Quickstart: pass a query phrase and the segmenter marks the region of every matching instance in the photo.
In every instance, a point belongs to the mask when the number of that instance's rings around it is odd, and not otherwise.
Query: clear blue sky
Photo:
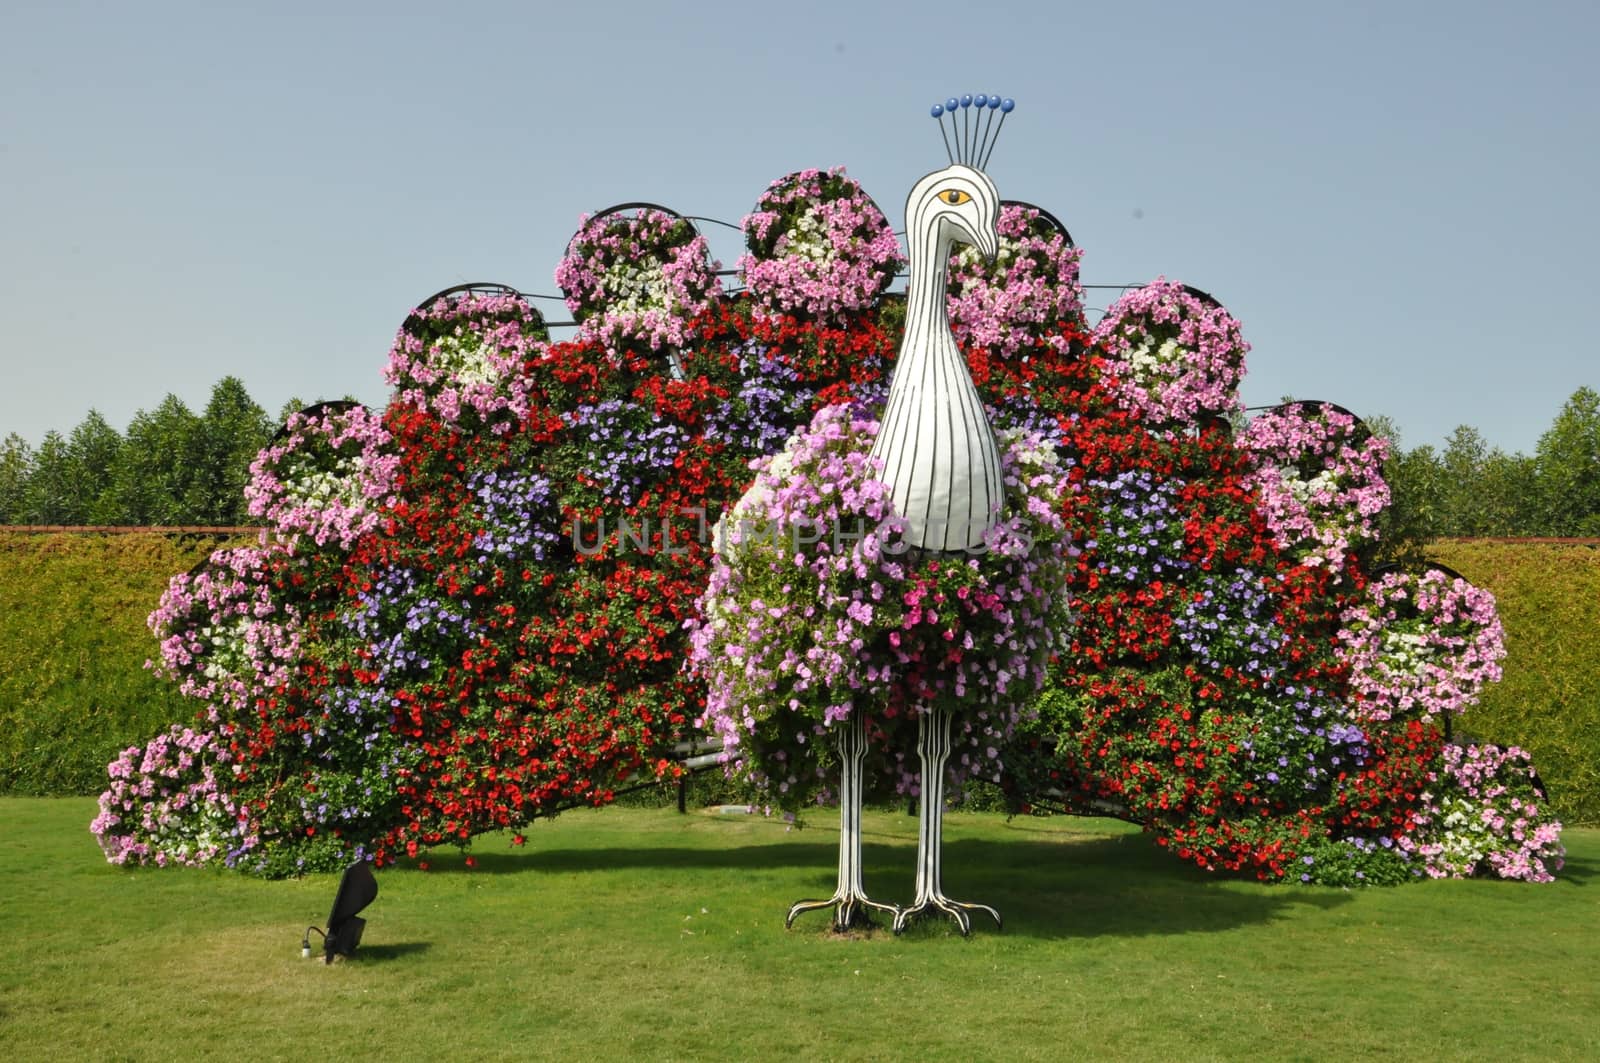
[[[1065,221],[1085,253],[1086,283],[1143,282],[1161,273],[1211,291],[1241,319],[1252,345],[1246,401],[1317,397],[1397,420],[1407,444],[1439,443],[1455,424],[1472,423],[1495,445],[1528,453],[1572,390],[1600,384],[1594,321],[1600,185],[1600,4],[1576,3],[916,3],[592,3],[350,4],[84,3],[8,0],[0,17],[0,426],[35,442],[51,427],[67,433],[94,406],[118,428],[172,391],[198,410],[222,375],[238,375],[262,406],[346,394],[381,405],[386,348],[406,311],[434,291],[464,281],[496,281],[553,294],[552,270],[582,212],[638,198],[737,223],[769,181],[800,167],[845,164],[900,227],[905,190],[945,158],[928,105],[955,92],[1000,92],[1019,101],[988,167],[1003,196],[1044,205]],[[709,229],[715,252],[731,266],[739,238]]]

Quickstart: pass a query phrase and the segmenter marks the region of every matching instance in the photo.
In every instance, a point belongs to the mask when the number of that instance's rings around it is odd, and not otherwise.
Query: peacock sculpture
[[[881,427],[871,455],[880,460],[896,512],[906,520],[905,542],[913,549],[931,552],[980,550],[1000,517],[1004,491],[998,445],[963,355],[951,332],[946,294],[949,259],[956,243],[971,243],[991,262],[997,252],[996,220],[1001,202],[992,179],[966,161],[980,161],[987,151],[969,154],[971,140],[957,137],[962,160],[924,177],[911,189],[906,209],[909,262],[906,320]],[[920,818],[914,901],[895,915],[894,930],[901,933],[911,917],[937,910],[951,914],[965,934],[971,929],[967,911],[984,910],[1000,924],[1000,914],[989,906],[952,901],[943,894],[940,870],[945,770],[950,753],[954,708],[932,703],[919,715],[917,749],[920,766]],[[1002,114],[1009,113],[1013,102],[1005,100]],[[943,109],[936,104],[933,117],[941,119]]]
[[[946,291],[952,250],[965,243],[990,260],[997,252],[1000,201],[993,182],[977,165],[991,142],[969,124],[946,166],[915,183],[906,206],[910,258],[904,329],[880,418],[842,406],[824,410],[769,463],[726,517],[691,661],[710,679],[709,711],[728,751],[780,789],[798,783],[792,759],[751,737],[765,727],[796,739],[831,737],[841,809],[838,878],[832,897],[794,903],[786,922],[809,910],[832,909],[836,929],[851,927],[875,911],[891,912],[897,933],[918,916],[945,913],[967,934],[973,910],[1000,918],[992,907],[953,901],[942,892],[940,856],[946,774],[957,718],[963,718],[962,746],[972,748],[976,723],[1001,734],[1042,675],[1041,665],[1065,626],[1058,614],[1062,528],[1052,512],[1066,488],[1053,448],[1013,432],[1001,446],[950,325]],[[871,900],[863,885],[860,825],[870,737],[888,756],[903,752],[910,732],[916,734],[917,776],[902,771],[901,785],[921,795],[915,898],[904,908]],[[977,97],[983,118],[1010,113],[1012,102]]]
[[[832,796],[842,800],[838,887],[823,906],[846,928],[874,912],[950,916],[965,933],[978,906],[949,900],[939,880],[943,795],[966,779],[1004,779],[1020,799],[1065,795],[1071,809],[1118,810],[1199,866],[1338,886],[1366,878],[1467,873],[1443,811],[1465,800],[1508,828],[1486,861],[1502,876],[1546,880],[1560,865],[1559,824],[1530,822],[1535,781],[1524,754],[1483,750],[1469,762],[1445,756],[1446,722],[1497,675],[1504,639],[1490,596],[1444,574],[1363,576],[1386,498],[1382,443],[1331,404],[1290,404],[1228,439],[1246,347],[1235,319],[1201,293],[1164,279],[1124,293],[1087,332],[1071,237],[1040,208],[996,202],[985,159],[1009,103],[979,95],[936,106],[951,165],[919,183],[908,204],[911,283],[906,304],[886,292],[907,263],[889,221],[843,169],[797,171],[772,183],[743,222],[742,290],[726,291],[694,220],[648,204],[626,204],[582,220],[557,275],[577,333],[552,341],[532,297],[505,285],[464,284],[432,296],[407,315],[390,353],[386,410],[324,407],[299,413],[251,467],[250,508],[272,531],[258,547],[223,549],[169,586],[150,622],[161,641],[161,670],[205,706],[200,728],[176,725],[113,761],[93,830],[112,863],[217,863],[273,877],[414,859],[578,805],[607,805],[624,788],[678,775],[690,727],[716,735],[720,761],[767,805],[798,812]],[[863,888],[861,805],[868,786],[922,795],[915,899],[904,908],[869,900]],[[1441,652],[1401,669],[1383,648],[1396,638],[1426,640]],[[1477,794],[1488,771],[1511,804],[1483,805]],[[713,551],[703,522],[720,514],[729,548]],[[1044,682],[1060,693],[1020,721]]]
[[[908,195],[906,210],[909,263],[906,320],[880,428],[871,455],[889,488],[893,511],[906,522],[900,536],[905,548],[927,553],[982,548],[984,536],[997,522],[1004,496],[999,451],[982,403],[949,325],[946,298],[948,262],[954,245],[970,242],[990,261],[998,248],[994,224],[1001,204],[994,184],[984,171],[956,162],[919,180]],[[859,709],[836,729],[840,769],[841,828],[838,884],[832,898],[796,902],[787,914],[787,926],[802,912],[832,907],[841,926],[849,926],[865,910],[893,911],[895,930],[902,930],[910,916],[933,908],[950,912],[967,932],[966,909],[978,907],[1000,920],[994,909],[948,901],[941,892],[939,869],[943,776],[950,749],[951,710],[925,712],[919,722],[921,817],[915,903],[900,910],[867,898],[862,879],[860,826],[866,741],[865,718]]]
[[[906,241],[910,251],[910,274],[906,287],[906,323],[873,456],[882,462],[896,512],[906,519],[906,545],[921,551],[965,551],[982,548],[984,536],[997,523],[1005,489],[1000,472],[1000,452],[964,356],[951,332],[945,293],[951,250],[959,243],[972,243],[986,259],[994,259],[1000,196],[985,172],[957,162],[917,182],[906,201]],[[950,725],[954,724],[954,708],[927,705],[917,721],[917,758],[922,768],[920,815],[917,831],[917,892],[911,904],[894,913],[894,930],[901,933],[912,916],[938,910],[951,915],[965,934],[970,928],[967,911],[986,911],[1000,925],[1000,913],[988,906],[952,901],[944,895],[939,867],[944,819],[944,769],[950,756]]]

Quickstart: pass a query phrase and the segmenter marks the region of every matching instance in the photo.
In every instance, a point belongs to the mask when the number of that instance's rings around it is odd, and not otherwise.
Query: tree
[[[26,493],[33,460],[31,448],[19,434],[11,432],[0,445],[0,524],[26,524]]]
[[[52,525],[71,523],[73,518],[67,441],[58,432],[53,430],[45,435],[35,455],[26,493],[26,523]]]
[[[280,410],[277,419],[277,424],[281,425],[286,422],[291,415],[303,409],[310,404],[296,396],[290,398]]]
[[[73,431],[67,445],[68,506],[67,523],[82,524],[117,524],[125,523],[113,493],[115,466],[123,445],[122,437],[97,410],[92,410]]]
[[[229,375],[215,385],[206,409],[197,424],[194,445],[196,464],[185,498],[191,521],[202,524],[227,525],[244,523],[247,519],[243,491],[249,476],[249,468],[258,451],[271,440],[276,427],[263,409],[251,399],[242,381]]]
[[[1440,520],[1437,534],[1456,536],[1485,535],[1487,521],[1483,511],[1479,481],[1489,448],[1477,428],[1466,425],[1459,425],[1448,435],[1440,463],[1443,477]]]
[[[1441,534],[1445,488],[1445,471],[1432,446],[1424,445],[1408,451],[1395,447],[1384,467],[1384,476],[1391,490],[1391,505],[1380,517],[1379,557],[1383,560],[1420,561],[1425,543]]]
[[[1507,454],[1496,447],[1486,457],[1480,470],[1478,488],[1483,526],[1480,535],[1509,536],[1551,534],[1542,530],[1537,504],[1535,460],[1520,454]]]
[[[188,504],[200,459],[200,421],[177,396],[169,394],[153,413],[140,411],[131,422],[115,467],[113,494],[126,519],[133,524],[167,525],[191,523],[191,515]]]
[[[1540,438],[1533,461],[1534,488],[1543,534],[1566,536],[1600,536],[1600,393],[1583,386],[1569,398],[1550,429]]]

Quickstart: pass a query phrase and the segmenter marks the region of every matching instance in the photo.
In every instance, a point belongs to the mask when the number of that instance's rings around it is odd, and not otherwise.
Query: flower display
[[[905,263],[892,228],[877,206],[842,168],[826,170],[809,169],[793,173],[772,183],[742,223],[747,249],[737,265],[759,311],[825,320],[871,308]]]
[[[193,571],[172,577],[156,609],[149,615],[148,626],[159,642],[159,659],[148,664],[157,674],[176,680],[182,693],[206,703],[213,721],[223,709],[236,713],[249,709],[252,696],[289,682],[300,655],[303,619],[296,607],[272,592],[271,562],[283,552],[278,546],[219,549]]]
[[[586,220],[561,270],[583,326],[575,338],[549,342],[537,314],[515,292],[448,292],[408,316],[389,355],[392,400],[381,417],[356,407],[304,411],[256,461],[249,499],[278,535],[261,546],[222,552],[171,584],[150,622],[161,643],[157,668],[196,701],[198,721],[135,746],[114,761],[94,832],[114,863],[221,863],[266,876],[408,860],[577,805],[606,805],[623,786],[679,774],[674,745],[700,732],[720,741],[730,769],[775,805],[798,808],[829,795],[840,718],[866,719],[874,780],[884,789],[912,788],[913,737],[934,706],[957,719],[953,775],[999,782],[1016,808],[1054,804],[1136,821],[1179,860],[1265,879],[1352,887],[1466,872],[1536,880],[1559,867],[1559,837],[1521,751],[1451,753],[1444,725],[1496,678],[1504,641],[1488,595],[1447,578],[1371,575],[1365,553],[1386,500],[1382,445],[1336,407],[1303,403],[1259,416],[1234,440],[1216,415],[1231,413],[1244,348],[1232,319],[1190,293],[1151,289],[1091,335],[1080,322],[1075,253],[1025,208],[1003,212],[1003,259],[991,269],[957,255],[949,298],[970,373],[1001,444],[1008,508],[979,553],[938,557],[904,549],[870,454],[905,309],[882,293],[900,262],[885,221],[840,171],[810,171],[776,182],[747,221],[749,293],[721,300],[692,226],[651,211]]]
[[[392,494],[398,462],[381,417],[356,404],[325,404],[291,414],[278,438],[253,460],[245,492],[249,514],[269,520],[281,540],[292,545],[303,535],[317,545],[334,544],[345,550],[361,535],[375,527],[379,513]]]
[[[557,493],[551,480],[535,471],[512,470],[478,472],[468,480],[467,487],[480,507],[482,530],[473,540],[474,549],[513,561],[540,563],[555,557],[561,545],[561,518],[556,506]]]
[[[1368,585],[1366,599],[1351,605],[1343,615],[1339,634],[1341,659],[1350,667],[1352,688],[1359,696],[1357,715],[1365,721],[1384,721],[1409,715],[1458,716],[1477,701],[1485,686],[1501,678],[1500,662],[1505,656],[1504,632],[1491,594],[1441,570],[1431,569],[1418,576],[1396,571],[1387,573]]]
[[[791,807],[816,793],[820,736],[855,710],[869,713],[869,726],[885,732],[942,702],[960,710],[955,775],[999,771],[999,753],[1017,716],[1043,681],[1045,664],[1066,629],[1061,592],[1067,545],[1059,506],[1066,482],[1054,452],[1036,437],[1010,435],[1002,464],[1011,498],[1001,520],[971,557],[912,554],[870,451],[879,426],[843,407],[828,407],[780,454],[763,464],[751,493],[719,525],[720,553],[701,603],[702,618],[692,622],[691,667],[708,679],[709,691],[701,727],[721,738],[728,770],[766,788],[773,802]]]
[[[129,747],[108,766],[111,785],[99,798],[99,811],[90,828],[110,863],[120,865],[199,866],[222,859],[231,865],[257,842],[240,823],[226,783],[228,756],[211,733],[175,725],[142,746]]]
[[[688,435],[680,425],[658,422],[652,411],[638,404],[616,399],[608,399],[597,404],[581,406],[563,415],[568,427],[575,430],[582,442],[582,458],[578,468],[578,476],[597,490],[601,497],[618,501],[626,506],[634,503],[649,484],[673,469]]]
[[[1381,471],[1388,454],[1388,442],[1367,432],[1352,415],[1329,404],[1293,403],[1263,412],[1248,424],[1239,441],[1257,464],[1252,480],[1260,494],[1263,512],[1279,548],[1311,565],[1322,565],[1337,573],[1344,570],[1350,553],[1378,539],[1377,516],[1389,505],[1390,493]]]
[[[584,217],[554,275],[585,337],[613,348],[636,343],[651,351],[682,348],[689,340],[691,319],[705,311],[720,292],[716,272],[721,266],[710,259],[708,245],[689,221],[657,208],[640,209]]]
[[[1487,872],[1501,878],[1548,883],[1563,865],[1565,852],[1559,840],[1562,825],[1547,815],[1544,797],[1529,755],[1521,748],[1475,745],[1444,747],[1441,769],[1434,774],[1414,833],[1400,838],[1400,847],[1420,862],[1425,873],[1432,878],[1461,877]]]
[[[1153,424],[1189,424],[1238,412],[1241,407],[1237,394],[1249,345],[1243,340],[1239,323],[1214,301],[1178,283],[1162,278],[1121,295],[1096,325],[1093,336],[1106,352],[1112,388],[1120,405]]]
[[[997,220],[998,249],[993,264],[986,264],[977,249],[967,244],[956,251],[950,263],[947,298],[950,329],[959,343],[986,347],[996,356],[1007,359],[1018,358],[1040,342],[1058,334],[1062,323],[1082,323],[1083,293],[1079,278],[1081,251],[1072,245],[1066,233],[1038,208],[1012,203],[1003,205]]]
[[[502,434],[528,414],[528,402],[524,366],[539,354],[547,338],[542,317],[523,297],[512,293],[468,291],[451,292],[410,313],[396,336],[384,374],[392,392],[391,401],[435,413],[443,423],[468,429],[483,426]]]

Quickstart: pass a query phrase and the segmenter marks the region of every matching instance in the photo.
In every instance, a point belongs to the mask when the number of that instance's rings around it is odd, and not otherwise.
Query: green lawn
[[[948,1059],[1600,1059],[1600,830],[1570,830],[1568,871],[1552,886],[1453,881],[1360,892],[1257,885],[1208,877],[1168,858],[1131,828],[1109,821],[952,815],[947,823],[946,884],[955,897],[994,903],[1007,917],[1003,934],[982,923],[967,940],[938,925],[838,938],[820,913],[782,929],[789,901],[831,893],[836,834],[824,815],[802,832],[762,819],[622,808],[571,813],[530,829],[523,850],[498,837],[479,839],[474,870],[453,853],[435,859],[433,871],[385,870],[357,959],[329,967],[298,955],[302,927],[326,917],[335,877],[269,883],[213,871],[112,869],[87,834],[91,800],[0,798],[0,1050],[10,1059],[546,1059]],[[916,820],[884,812],[867,816],[867,885],[885,900],[909,900]]]

